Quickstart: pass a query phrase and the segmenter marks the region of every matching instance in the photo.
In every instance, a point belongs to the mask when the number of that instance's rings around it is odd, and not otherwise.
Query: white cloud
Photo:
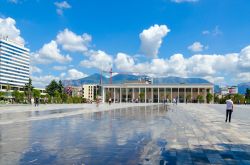
[[[62,71],[67,69],[67,66],[53,66],[53,69],[58,71]]]
[[[31,74],[36,73],[42,73],[42,69],[38,68],[40,67],[34,66],[31,65],[30,68],[30,72]]]
[[[82,67],[93,68],[97,68],[103,70],[110,70],[111,66],[112,68],[113,61],[112,56],[109,55],[103,51],[100,50],[96,51],[92,50],[88,52],[89,59],[88,60],[84,60],[80,62],[80,64]]]
[[[75,69],[72,69],[68,70],[66,77],[66,79],[70,79],[70,80],[83,78],[88,76],[88,75]]]
[[[17,42],[23,44],[25,43],[24,39],[20,36],[20,31],[16,26],[16,22],[13,18],[7,17],[9,18],[0,18],[0,37],[1,35],[4,36],[8,36],[8,38]]]
[[[55,2],[54,5],[58,8],[56,10],[57,14],[62,15],[63,15],[63,11],[66,9],[72,8],[71,7],[71,6],[67,1],[64,1],[60,2]]]
[[[165,25],[160,25],[160,26],[156,24],[157,25],[152,26],[148,29],[143,30],[143,32],[139,35],[141,42],[141,51],[146,55],[150,57],[157,57],[159,49],[161,46],[163,38],[170,32],[170,29]]]
[[[39,87],[43,88],[47,86],[52,80],[56,80],[56,81],[60,80],[60,77],[58,77],[51,75],[47,75],[43,76],[31,76],[33,86],[35,87]]]
[[[188,46],[188,49],[194,52],[199,52],[203,51],[204,45],[203,45],[199,42],[194,42],[192,45]]]
[[[64,63],[72,61],[72,58],[68,55],[62,55],[60,49],[59,49],[57,44],[53,39],[50,43],[44,44],[42,48],[36,53],[31,54],[32,61],[35,63],[41,63],[43,64],[55,62]]]
[[[127,71],[129,72],[133,70],[133,67],[135,63],[133,58],[130,56],[124,53],[118,53],[115,60],[114,61],[115,65],[116,65],[118,70],[122,70]]]
[[[61,45],[64,50],[67,50],[73,52],[84,52],[88,50],[89,43],[91,42],[92,38],[90,35],[85,33],[81,35],[77,35],[73,32],[69,30],[66,28],[58,34],[56,38],[56,42]]]
[[[241,50],[240,54],[239,55],[239,66],[242,70],[246,70],[250,72],[250,45]]]
[[[160,58],[155,58],[148,62],[135,62],[132,57],[123,53],[118,53],[114,62],[115,66],[118,70],[126,72],[126,71],[138,73],[142,73],[147,74],[153,76],[168,76],[191,77],[199,77],[204,78],[212,82],[217,83],[224,83],[227,81],[230,83],[234,83],[245,82],[250,80],[250,46],[247,46],[240,51],[240,53],[220,54],[196,54],[186,58],[181,54],[175,54],[166,59]]]
[[[207,35],[218,36],[222,34],[222,32],[219,27],[218,25],[216,26],[215,27],[215,28],[211,30],[206,30],[202,31],[203,36],[204,35]]]
[[[170,0],[173,2],[177,3],[190,2],[198,2],[200,0]]]

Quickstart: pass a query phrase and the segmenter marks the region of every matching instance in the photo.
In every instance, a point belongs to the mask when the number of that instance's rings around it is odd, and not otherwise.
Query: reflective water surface
[[[122,109],[117,109],[104,112],[88,113],[74,116],[59,118],[47,119],[35,121],[23,122],[12,124],[0,125],[0,164],[76,164],[146,164],[149,160],[147,154],[154,151],[160,151],[167,143],[164,137],[167,133],[166,128],[172,125],[168,117],[166,108],[162,105],[156,106],[138,107]],[[1,116],[1,120],[11,119],[22,116],[33,115],[27,112],[25,113],[20,113],[16,116],[6,114]],[[60,113],[65,112],[65,110],[54,110],[46,113]],[[36,115],[44,115],[43,112],[36,112]],[[157,148],[152,150],[152,146]]]

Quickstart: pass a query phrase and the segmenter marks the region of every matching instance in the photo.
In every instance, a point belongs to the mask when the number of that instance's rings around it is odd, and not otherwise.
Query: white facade
[[[22,87],[27,83],[28,83],[29,78],[30,66],[30,62],[29,49],[25,48],[24,45],[16,43],[16,42],[10,40],[6,37],[0,37],[0,90],[3,90],[8,85],[12,86],[13,87]]]
[[[199,102],[198,100],[198,96],[203,98],[203,102],[206,102],[206,97],[208,93],[213,94],[214,92],[214,85],[212,84],[108,84],[106,85],[102,85],[102,97],[103,102],[107,101],[110,97],[111,98],[113,102],[152,102],[159,103],[164,101],[165,100],[169,100],[171,103],[173,99],[175,99],[179,102]]]
[[[91,101],[95,100],[95,96],[97,96],[97,85],[95,84],[85,84],[82,86],[82,90],[83,98],[84,98],[88,100],[92,100]]]

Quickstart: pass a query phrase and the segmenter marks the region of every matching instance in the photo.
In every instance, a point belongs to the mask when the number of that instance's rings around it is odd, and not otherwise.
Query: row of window
[[[6,56],[0,56],[0,58],[2,58],[2,59],[10,60],[10,61],[13,61],[24,65],[29,65],[29,62],[22,62],[15,59],[13,59],[13,57],[11,58],[11,57],[10,58],[8,57],[9,56],[3,53],[1,54]],[[6,57],[7,56],[7,57]],[[14,58],[15,58],[15,57]]]
[[[19,64],[13,63],[13,61],[11,61],[8,59],[7,59],[0,57],[0,62],[4,62],[4,63],[12,65],[17,66],[28,69],[29,71],[29,67],[28,66],[24,66]],[[9,61],[4,61],[7,60]],[[4,60],[3,61],[3,59],[4,59]]]
[[[20,74],[13,73],[5,72],[7,71],[11,71],[7,69],[0,68],[0,75],[1,73],[5,74],[17,76],[25,78],[29,78],[29,74],[25,74],[25,76],[24,76]],[[21,72],[16,72],[19,73]]]
[[[28,50],[19,48],[20,47],[15,46],[11,44],[9,44],[5,42],[0,41],[0,44],[5,45],[7,45],[11,47],[16,48],[11,50],[18,51],[19,50],[19,52],[21,51],[24,52],[22,51],[26,52],[30,52]],[[7,47],[10,49],[12,48]],[[14,50],[17,49],[18,49],[18,50]]]
[[[5,55],[20,59],[20,60],[24,60],[25,62],[29,62],[29,57],[26,56],[28,55],[24,56],[23,54],[21,55],[18,54],[10,51],[1,49],[1,46],[0,48],[0,52],[4,53]],[[20,58],[21,57],[23,58]]]

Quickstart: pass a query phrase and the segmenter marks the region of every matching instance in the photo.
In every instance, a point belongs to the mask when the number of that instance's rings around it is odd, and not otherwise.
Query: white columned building
[[[116,90],[114,89],[119,89],[118,91],[114,92],[114,96],[113,95],[112,100],[117,100],[116,102],[120,103],[123,102],[150,102],[159,103],[168,100],[170,103],[174,99],[178,100],[178,102],[198,102],[197,97],[199,95],[203,96],[203,102],[205,102],[207,93],[209,93],[213,94],[214,92],[214,85],[209,83],[205,84],[159,84],[129,83],[126,83],[122,84],[103,84],[102,87],[102,99],[104,103],[108,100],[105,97],[109,90],[114,91]],[[121,97],[117,98],[116,99],[115,95],[117,95]],[[142,97],[144,98],[139,98]]]

